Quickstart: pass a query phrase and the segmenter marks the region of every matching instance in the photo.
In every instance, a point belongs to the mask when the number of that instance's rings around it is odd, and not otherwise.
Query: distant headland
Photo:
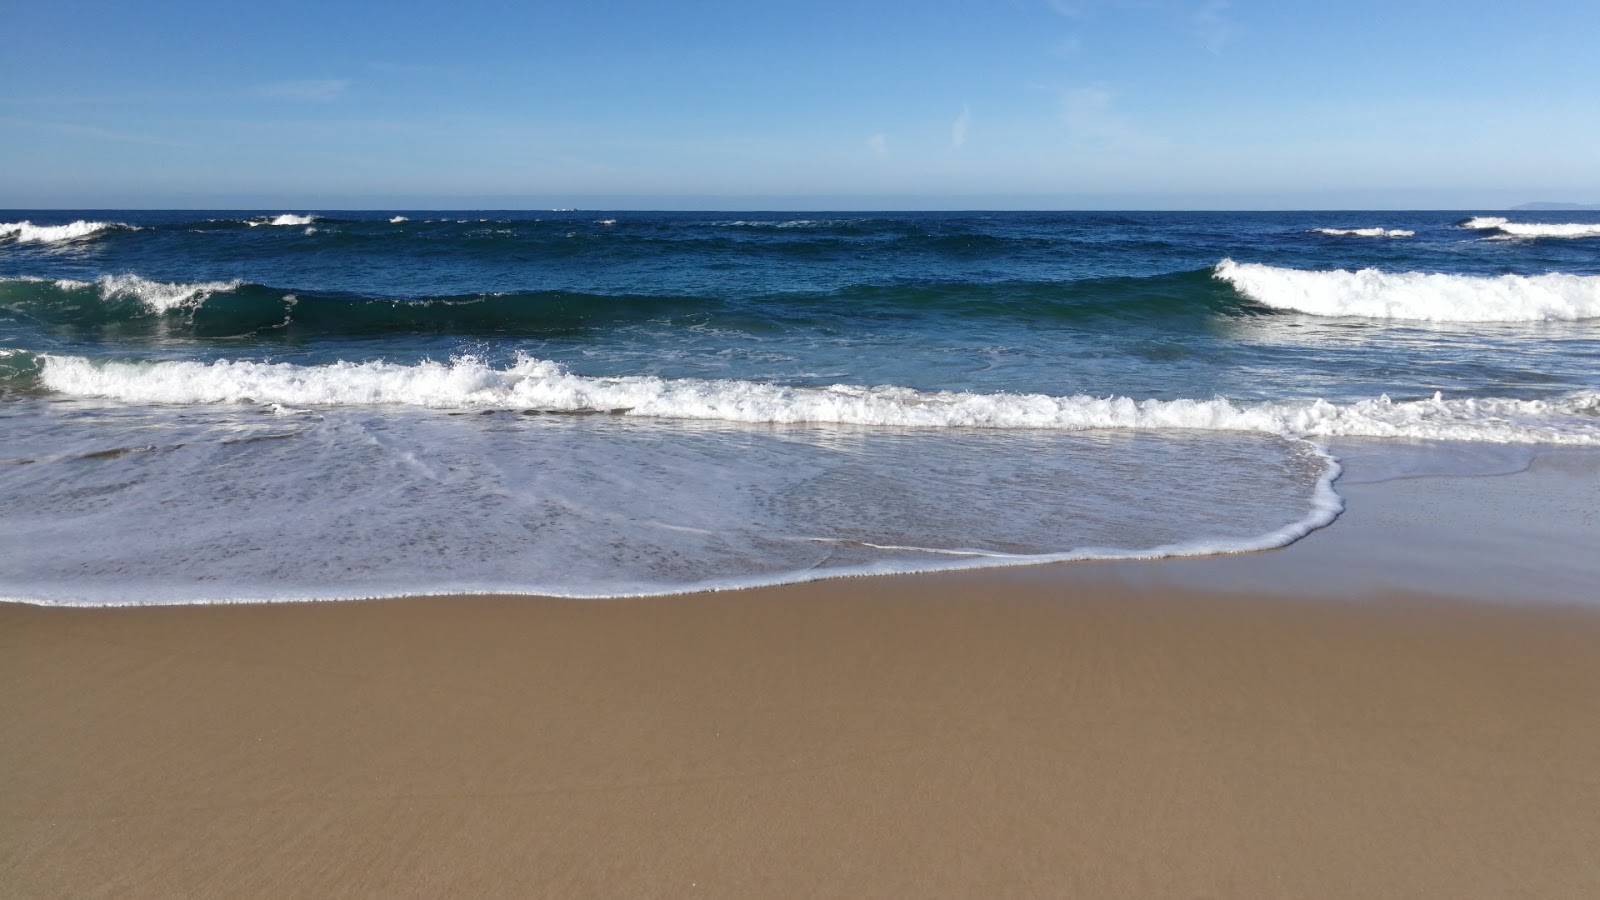
[[[1522,204],[1511,208],[1516,211],[1550,211],[1554,210],[1575,211],[1585,211],[1600,210],[1600,203],[1580,203],[1539,201]]]

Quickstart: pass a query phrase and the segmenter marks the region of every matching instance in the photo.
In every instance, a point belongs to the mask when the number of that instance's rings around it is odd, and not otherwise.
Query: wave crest
[[[44,354],[41,386],[59,393],[143,403],[194,404],[248,402],[301,406],[402,405],[437,409],[498,409],[574,413],[603,412],[647,417],[766,424],[838,424],[924,428],[1035,429],[1069,431],[1104,429],[1248,432],[1292,436],[1378,436],[1486,442],[1600,445],[1600,392],[1580,392],[1555,401],[1478,398],[1395,401],[1386,397],[1340,405],[1318,399],[1237,404],[1225,399],[1135,400],[1130,398],[999,393],[923,392],[908,387],[835,385],[815,388],[731,380],[671,379],[652,376],[593,377],[572,374],[556,362],[525,357],[500,370],[468,356],[445,363],[341,362],[318,366],[223,360],[212,362],[93,362],[86,358]]]
[[[28,221],[13,223],[0,223],[0,239],[11,238],[18,243],[56,243],[77,241],[90,238],[109,230],[139,230],[134,226],[120,223],[78,220],[64,225],[35,225]]]
[[[1271,308],[1319,315],[1443,322],[1504,322],[1575,321],[1600,317],[1600,276],[1580,276],[1556,273],[1534,276],[1505,275],[1494,277],[1408,272],[1390,274],[1376,269],[1312,271],[1224,260],[1215,266],[1214,277],[1227,282],[1251,300]]]
[[[1460,227],[1470,230],[1497,231],[1500,237],[1519,238],[1585,238],[1600,237],[1600,223],[1528,223],[1512,222],[1503,217],[1473,217],[1463,222]]]
[[[313,215],[280,214],[274,217],[261,217],[247,222],[251,227],[264,226],[307,226],[319,221],[320,217]]]
[[[1312,232],[1333,236],[1348,236],[1371,237],[1403,238],[1412,237],[1416,234],[1413,230],[1399,229],[1385,229],[1381,227],[1373,227],[1346,229],[1320,227],[1312,229]]]
[[[108,300],[123,298],[136,300],[151,313],[160,314],[179,309],[192,309],[202,304],[213,294],[235,290],[244,285],[242,281],[196,283],[192,284],[154,281],[134,274],[102,275],[95,283],[102,298]],[[82,282],[58,281],[56,286],[66,288],[88,286]]]

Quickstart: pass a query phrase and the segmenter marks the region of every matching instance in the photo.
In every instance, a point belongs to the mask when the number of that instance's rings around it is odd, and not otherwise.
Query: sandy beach
[[[1343,486],[1351,508],[1337,524],[1286,550],[1234,558],[833,581],[733,593],[602,601],[472,596],[270,606],[86,609],[0,606],[0,889],[6,897],[449,896],[1597,897],[1600,889],[1600,608],[1574,603],[1596,571],[1595,458],[1550,456],[1518,475],[1377,481]],[[1478,546],[1513,551],[1490,560]]]

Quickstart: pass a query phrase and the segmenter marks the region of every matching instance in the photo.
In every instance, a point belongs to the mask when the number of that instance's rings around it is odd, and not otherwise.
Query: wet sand
[[[1586,520],[1600,484],[1593,461],[1557,461],[1514,476],[1351,484],[1346,518],[1291,549],[1241,558],[836,581],[732,593],[605,601],[466,596],[332,604],[82,610],[0,605],[0,893],[8,897],[488,896],[1599,897],[1600,888],[1600,607],[1568,602],[1599,554],[1557,565],[1577,545],[1600,546],[1600,526],[1530,562],[1524,550],[1496,562],[1472,548],[1540,546],[1539,533]],[[1464,530],[1458,508],[1498,511]]]

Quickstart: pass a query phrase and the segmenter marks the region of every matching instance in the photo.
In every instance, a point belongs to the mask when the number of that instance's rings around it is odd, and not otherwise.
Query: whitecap
[[[265,217],[249,220],[247,224],[253,227],[265,225],[274,226],[306,226],[318,221],[319,217],[315,215],[280,214],[274,217]]]
[[[1600,237],[1600,223],[1531,223],[1513,222],[1503,217],[1473,217],[1462,223],[1460,227],[1470,230],[1499,231],[1500,237],[1517,238],[1585,238]]]
[[[1564,274],[1481,276],[1413,272],[1389,273],[1375,269],[1318,271],[1236,262],[1227,258],[1215,266],[1214,277],[1227,282],[1251,300],[1273,308],[1317,315],[1442,322],[1505,322],[1574,321],[1600,317],[1600,277]]]
[[[0,238],[12,237],[19,243],[35,242],[42,243],[55,243],[82,240],[112,229],[138,230],[133,226],[121,223],[79,220],[65,225],[35,225],[28,221],[13,223],[0,223]]]
[[[243,281],[188,283],[160,282],[132,274],[102,275],[95,283],[103,299],[131,298],[137,300],[151,313],[160,314],[174,310],[199,307],[212,294],[234,290],[243,285]],[[55,286],[68,290],[88,287],[89,283],[58,279]]]
[[[41,383],[51,390],[68,395],[160,404],[273,403],[291,407],[393,405],[438,409],[523,410],[575,413],[608,412],[634,417],[765,424],[831,424],[928,428],[1246,432],[1296,437],[1367,436],[1487,442],[1600,445],[1600,392],[1584,391],[1551,401],[1468,397],[1397,401],[1384,397],[1342,404],[1316,399],[1237,403],[1224,398],[1168,400],[1010,393],[926,392],[907,387],[839,385],[800,387],[747,381],[641,376],[596,377],[573,374],[556,362],[525,357],[505,368],[494,368],[472,357],[405,365],[380,361],[309,366],[249,361],[94,362],[82,357],[45,354]]]
[[[1313,232],[1332,236],[1348,236],[1401,238],[1414,237],[1415,231],[1403,229],[1385,229],[1381,227],[1366,227],[1364,228],[1343,229],[1335,228],[1318,228],[1312,229]]]

